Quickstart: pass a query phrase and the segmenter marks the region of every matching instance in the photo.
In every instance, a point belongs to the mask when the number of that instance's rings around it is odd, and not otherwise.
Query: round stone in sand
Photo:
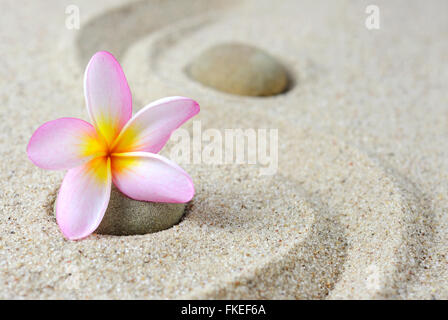
[[[186,69],[188,75],[193,79],[207,86],[212,87],[221,91],[233,94],[249,96],[268,96],[278,94],[284,92],[288,86],[288,75],[286,69],[276,59],[260,49],[252,46],[236,43],[228,43],[212,47],[200,54]]]
[[[168,203],[156,203],[132,200],[113,187],[108,208],[100,225],[95,232],[100,234],[119,235],[131,235],[151,233],[167,229],[178,223],[183,215],[185,210],[186,204],[182,203],[178,204]]]

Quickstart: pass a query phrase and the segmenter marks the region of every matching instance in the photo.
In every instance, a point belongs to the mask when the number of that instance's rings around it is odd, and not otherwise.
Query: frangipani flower
[[[45,123],[36,130],[30,139],[27,149],[28,156],[35,165],[44,169],[55,170],[69,169],[64,178],[58,194],[56,206],[56,218],[63,235],[67,238],[73,240],[84,238],[93,233],[102,220],[109,202],[112,183],[124,194],[135,200],[172,203],[184,203],[190,201],[194,195],[193,182],[187,173],[175,163],[157,154],[165,145],[173,131],[200,111],[198,103],[188,98],[180,97],[169,97],[158,100],[146,106],[132,118],[132,102],[131,93],[121,66],[110,53],[102,51],[95,54],[87,66],[84,79],[84,90],[87,110],[93,125],[83,120],[74,118],[62,118]]]

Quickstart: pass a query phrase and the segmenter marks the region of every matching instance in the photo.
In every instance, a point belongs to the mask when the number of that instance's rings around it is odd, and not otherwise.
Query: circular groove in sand
[[[97,16],[90,18],[86,25],[83,26],[79,35],[76,40],[76,45],[81,65],[86,65],[90,58],[96,51],[103,50],[113,52],[117,59],[121,59],[128,48],[135,42],[153,32],[155,32],[164,27],[180,21],[211,12],[223,10],[242,3],[234,0],[222,0],[214,1],[212,5],[206,0],[191,0],[180,2],[174,0],[156,1],[141,0],[119,7],[111,9]],[[109,29],[113,25],[113,32]]]

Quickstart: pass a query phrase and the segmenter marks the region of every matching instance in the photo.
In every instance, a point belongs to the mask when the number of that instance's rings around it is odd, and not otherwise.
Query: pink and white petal
[[[63,234],[67,239],[74,240],[85,238],[93,232],[98,226],[103,218],[109,202],[111,190],[111,178],[110,159],[106,157],[98,157],[86,164],[68,171],[64,179],[58,194],[56,208],[56,216],[58,224]]]
[[[91,59],[86,68],[84,79],[84,89],[87,108],[92,121],[97,129],[104,137],[108,143],[112,143],[124,126],[132,116],[132,96],[124,73],[120,65],[113,55],[108,52],[100,51],[95,54]]]
[[[30,140],[27,147],[27,153],[30,160],[36,165],[44,169],[56,170],[60,170],[73,168],[85,163],[100,152],[104,150],[104,142],[98,136],[94,127],[84,120],[73,118],[62,118],[52,121],[46,122],[35,131]]]
[[[112,156],[112,170],[113,182],[119,190],[129,197],[136,200],[157,202],[174,203],[184,203],[190,201],[193,197],[195,192],[193,183],[189,175],[175,163],[159,155],[145,152],[133,152],[131,153],[116,154]]]
[[[173,132],[185,122],[199,112],[200,108],[197,102],[191,99],[183,97],[168,97],[156,101],[150,104],[138,112],[125,126],[117,139],[113,148],[116,153],[143,151],[153,153],[157,153],[161,150],[168,140]]]

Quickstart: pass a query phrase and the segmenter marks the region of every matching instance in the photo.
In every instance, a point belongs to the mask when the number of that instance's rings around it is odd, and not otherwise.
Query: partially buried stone
[[[100,234],[119,235],[133,235],[151,233],[166,229],[178,223],[183,215],[186,207],[184,203],[177,204],[173,203],[158,203],[138,201],[131,199],[124,195],[113,186],[108,208],[100,225],[95,232]]]
[[[261,50],[255,47],[243,44],[235,43],[228,43],[215,46],[208,49],[198,56],[186,69],[188,75],[193,79],[207,86],[212,87],[221,91],[238,95],[255,96],[268,96],[278,94],[284,92],[288,86],[288,75],[286,69],[273,57]]]

